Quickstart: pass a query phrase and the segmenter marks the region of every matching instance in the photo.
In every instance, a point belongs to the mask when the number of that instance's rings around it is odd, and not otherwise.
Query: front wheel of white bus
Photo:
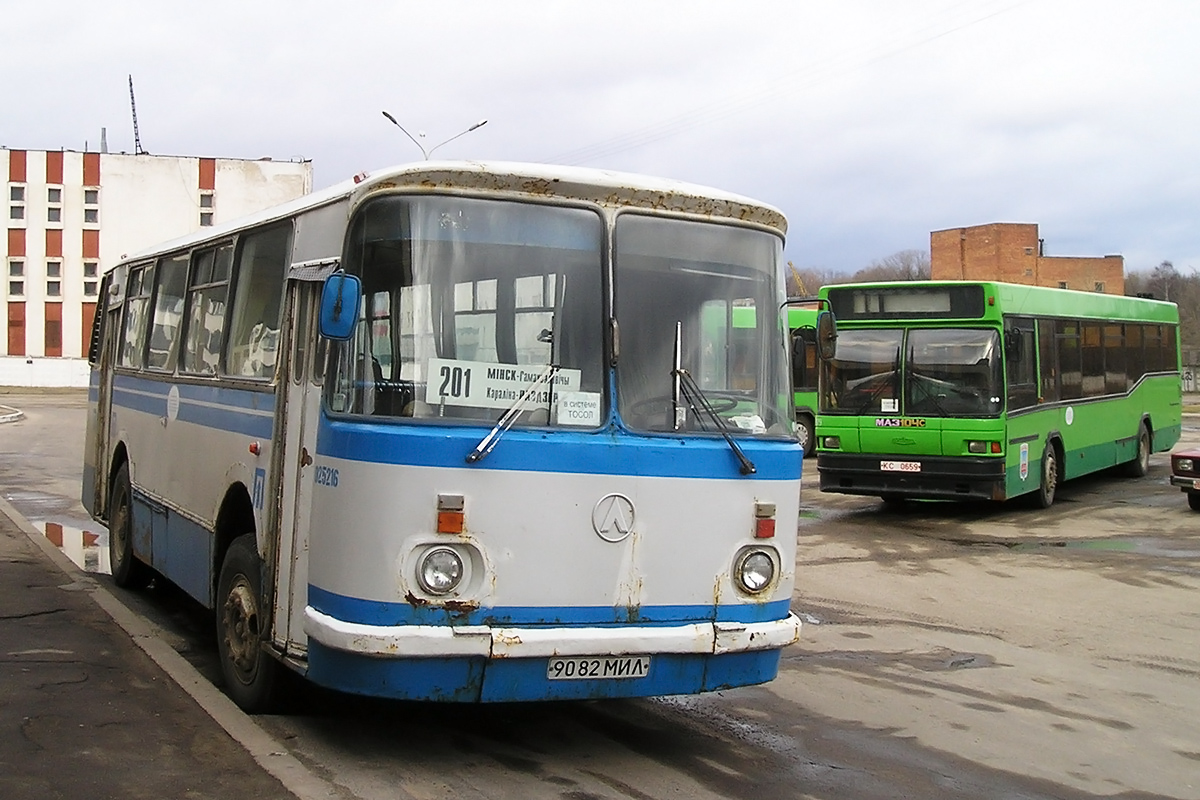
[[[275,706],[279,666],[264,647],[267,620],[263,611],[262,564],[258,555],[255,534],[245,534],[232,542],[224,558],[218,582],[217,609],[217,640],[222,672],[227,693],[246,713],[265,713]]]

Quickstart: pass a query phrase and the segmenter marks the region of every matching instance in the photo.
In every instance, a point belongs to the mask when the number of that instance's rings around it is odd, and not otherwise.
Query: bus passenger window
[[[141,368],[144,360],[146,341],[146,328],[153,277],[153,265],[145,265],[132,270],[129,280],[129,294],[125,309],[124,326],[119,364],[126,367]]]
[[[228,282],[233,252],[231,243],[201,253],[196,256],[189,293],[182,371],[195,374],[212,375],[217,374],[223,341]]]
[[[184,290],[187,276],[188,256],[183,255],[167,259],[162,259],[159,263],[153,301],[152,322],[146,366],[152,370],[174,371],[178,350],[179,335],[183,314]]]
[[[235,272],[232,323],[228,345],[227,370],[229,375],[262,379],[273,378],[276,365],[285,274],[288,258],[289,228],[284,225],[248,235],[240,244]]]

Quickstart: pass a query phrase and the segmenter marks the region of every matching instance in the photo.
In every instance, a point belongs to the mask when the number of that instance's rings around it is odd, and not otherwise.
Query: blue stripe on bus
[[[113,405],[159,416],[166,416],[169,391],[173,385],[178,388],[180,399],[177,419],[205,427],[267,439],[272,438],[275,397],[271,391],[255,391],[225,387],[173,383],[169,380],[152,380],[135,376],[121,374],[114,377],[112,399]]]
[[[646,677],[602,680],[550,680],[547,676],[548,658],[517,658],[494,660],[479,658],[384,658],[338,651],[310,639],[307,677],[314,683],[349,693],[406,700],[431,700],[451,702],[508,702],[542,700],[570,700],[693,694],[767,682],[777,675],[781,654],[779,649],[723,654],[653,654]]]
[[[790,602],[786,599],[765,603],[702,605],[663,605],[634,607],[592,606],[515,606],[452,611],[448,609],[394,602],[363,600],[334,593],[309,584],[307,601],[314,609],[344,622],[378,626],[415,625],[576,626],[621,627],[631,625],[663,626],[703,621],[747,623],[766,622],[787,618]]]
[[[638,436],[613,427],[597,431],[543,430],[508,430],[491,453],[471,466],[464,460],[491,428],[398,423],[389,424],[363,420],[331,419],[323,414],[318,430],[317,454],[351,461],[425,467],[447,467],[520,471],[685,478],[742,478],[752,480],[799,480],[803,454],[798,442],[737,438],[738,444],[758,470],[752,475],[740,476],[738,461],[725,441],[718,437]]]

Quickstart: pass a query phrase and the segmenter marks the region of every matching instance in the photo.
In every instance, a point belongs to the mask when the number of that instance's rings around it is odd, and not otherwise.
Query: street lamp
[[[458,138],[481,127],[487,123],[488,119],[482,119],[459,133],[454,135],[431,148],[427,150],[418,139],[414,137],[388,112],[385,110],[381,112],[388,120],[402,131],[421,151],[425,160],[428,160],[434,151],[453,140]],[[423,137],[424,133],[418,134]]]

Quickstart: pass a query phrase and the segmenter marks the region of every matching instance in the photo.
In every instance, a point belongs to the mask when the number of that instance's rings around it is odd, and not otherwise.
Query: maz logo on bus
[[[876,427],[909,428],[925,428],[927,423],[926,419],[916,418],[876,418],[875,423]]]
[[[325,466],[316,466],[314,478],[316,484],[336,488],[339,480],[339,473],[337,469]]]

